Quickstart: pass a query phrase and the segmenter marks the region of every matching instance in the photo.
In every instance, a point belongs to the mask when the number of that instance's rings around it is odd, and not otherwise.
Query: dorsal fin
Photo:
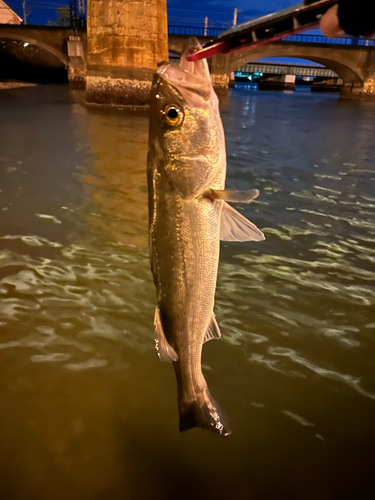
[[[211,318],[210,322],[204,337],[203,343],[204,343],[212,339],[220,339],[221,337],[221,333],[214,314],[213,314]]]
[[[174,362],[178,360],[178,356],[173,348],[168,342],[165,336],[162,325],[161,321],[160,312],[158,306],[155,311],[154,321],[155,333],[155,347],[157,351],[159,357],[162,361],[167,362]]]

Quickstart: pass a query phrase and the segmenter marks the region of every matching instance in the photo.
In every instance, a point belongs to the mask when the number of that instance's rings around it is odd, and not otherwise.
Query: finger
[[[320,28],[323,34],[328,37],[339,37],[344,35],[345,33],[339,25],[338,12],[338,3],[328,10],[322,17],[320,23]]]

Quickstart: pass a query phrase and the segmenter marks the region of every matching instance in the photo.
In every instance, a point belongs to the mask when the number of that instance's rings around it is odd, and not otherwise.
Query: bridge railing
[[[312,43],[327,44],[341,45],[358,46],[375,46],[375,39],[369,39],[349,37],[330,38],[320,35],[316,35],[301,34],[297,35],[292,35],[285,37],[280,40],[283,42]]]
[[[228,28],[210,27],[195,26],[181,25],[168,25],[168,30],[169,34],[183,35],[202,36],[217,37]]]
[[[369,39],[349,37],[331,38],[320,35],[298,34],[300,35],[293,35],[287,36],[281,39],[282,42],[306,43],[342,45],[349,46],[366,46],[375,47],[375,39]],[[216,37],[222,33],[228,28],[213,27],[209,27],[181,25],[170,24],[168,27],[169,34]]]

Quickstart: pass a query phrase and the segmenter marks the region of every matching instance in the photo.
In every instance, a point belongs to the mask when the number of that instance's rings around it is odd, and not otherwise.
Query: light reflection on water
[[[0,376],[0,475],[4,498],[147,498],[226,498],[234,492],[245,498],[272,498],[282,490],[292,498],[364,498],[373,489],[375,392],[374,362],[375,308],[375,190],[374,105],[339,102],[335,96],[312,96],[302,91],[293,95],[237,90],[222,103],[228,154],[228,188],[261,190],[257,202],[239,209],[263,230],[267,239],[261,244],[222,244],[215,311],[223,334],[222,342],[210,342],[204,349],[204,370],[213,394],[231,418],[233,435],[226,441],[199,430],[180,435],[177,430],[176,391],[172,367],[160,364],[153,349],[152,329],[155,294],[149,269],[147,242],[147,197],[145,167],[147,151],[147,116],[80,107],[80,93],[71,95],[66,87],[52,86],[16,90],[0,95],[0,108],[5,120],[0,123],[0,356],[2,369]]]

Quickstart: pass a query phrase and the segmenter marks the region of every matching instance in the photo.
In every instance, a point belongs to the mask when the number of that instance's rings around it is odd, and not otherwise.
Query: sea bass
[[[179,67],[165,63],[160,66],[154,77],[151,94],[148,164],[149,218],[149,236],[151,267],[157,294],[157,306],[154,320],[156,349],[161,360],[173,362],[178,386],[178,403],[181,432],[196,426],[227,436],[230,431],[221,410],[211,395],[201,369],[201,356],[203,342],[222,337],[213,311],[219,257],[220,241],[261,241],[265,237],[260,230],[226,202],[250,202],[260,194],[255,190],[245,192],[225,191],[226,159],[224,132],[219,112],[218,99],[213,89],[206,60],[188,62],[185,57],[201,47],[196,39],[190,39]]]

